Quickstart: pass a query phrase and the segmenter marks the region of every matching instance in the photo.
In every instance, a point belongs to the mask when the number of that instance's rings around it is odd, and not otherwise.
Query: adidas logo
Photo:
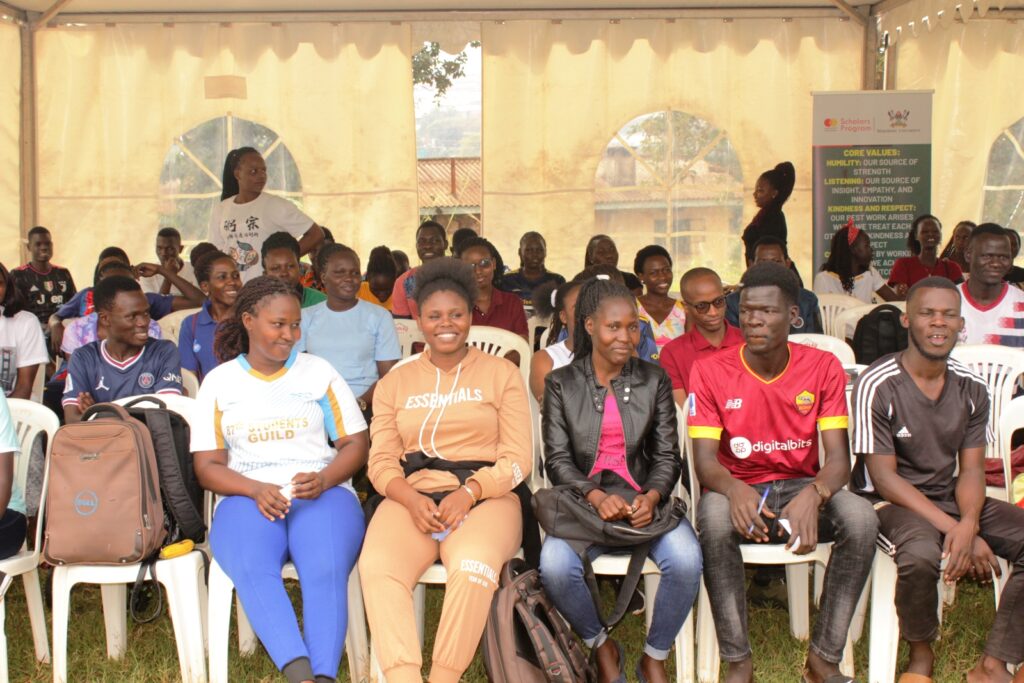
[[[896,433],[896,437],[902,439],[907,439],[912,437],[912,435],[905,425],[900,428],[900,430]]]

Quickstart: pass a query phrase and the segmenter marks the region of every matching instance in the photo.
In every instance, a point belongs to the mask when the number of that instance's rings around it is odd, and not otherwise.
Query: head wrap
[[[855,241],[860,234],[862,230],[855,226],[854,222],[852,217],[850,217],[845,227],[847,229],[848,233],[847,237],[848,245],[852,246]]]

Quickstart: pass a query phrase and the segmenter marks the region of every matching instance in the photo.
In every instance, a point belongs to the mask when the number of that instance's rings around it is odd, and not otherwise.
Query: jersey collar
[[[130,367],[138,361],[143,356],[146,346],[144,345],[140,351],[135,355],[128,358],[123,361],[120,361],[112,357],[107,350],[107,340],[105,339],[100,342],[100,349],[101,355],[104,361],[109,364],[120,370],[124,370]]]
[[[245,354],[238,356],[237,360],[244,370],[251,375],[256,378],[264,381],[271,382],[284,376],[294,363],[299,352],[297,347],[293,347],[290,355],[281,369],[269,375],[264,374],[253,368],[248,361]]]
[[[983,306],[974,299],[970,293],[968,285],[965,281],[960,287],[964,297],[971,306],[976,309],[983,312],[991,310],[1001,303],[1009,291],[1009,283],[1004,282],[1002,291],[998,297],[990,304]]]
[[[762,383],[767,385],[776,382],[785,376],[788,369],[792,363],[794,350],[792,343],[787,342],[787,347],[789,354],[786,365],[783,369],[777,376],[770,380],[766,380],[760,376],[750,368],[745,359],[743,351],[747,345],[746,343],[739,346],[738,354],[742,365],[747,372],[753,377]]]

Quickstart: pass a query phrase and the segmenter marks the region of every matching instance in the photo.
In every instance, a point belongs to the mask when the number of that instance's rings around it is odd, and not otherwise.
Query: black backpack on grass
[[[858,322],[853,339],[853,348],[857,364],[869,365],[882,356],[906,349],[908,345],[908,331],[899,323],[902,312],[898,307],[890,304],[884,304],[874,308]]]
[[[155,451],[160,488],[165,513],[164,517],[167,534],[164,546],[188,539],[198,544],[205,539],[206,527],[202,512],[204,492],[199,484],[193,468],[193,459],[190,447],[190,432],[188,423],[181,415],[167,408],[166,404],[154,397],[141,397],[124,405],[125,410],[133,417],[143,422],[149,430]]]

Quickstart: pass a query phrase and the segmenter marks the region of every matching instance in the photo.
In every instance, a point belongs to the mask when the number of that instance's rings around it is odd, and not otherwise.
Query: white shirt
[[[960,343],[969,344],[995,344],[1020,348],[1024,346],[1024,291],[1004,282],[1002,294],[996,301],[986,307],[981,307],[971,296],[966,282],[958,285],[962,300],[962,314],[965,324],[959,336]]]
[[[144,293],[161,293],[161,288],[165,278],[158,274],[150,277],[140,277],[139,282]],[[192,265],[187,259],[183,259],[183,267],[178,271],[177,275],[191,284],[197,285],[194,270]],[[172,284],[169,291],[170,294],[184,296],[184,293]]]
[[[541,349],[548,354],[552,361],[552,370],[558,369],[567,365],[572,362],[574,356],[573,352],[568,349],[566,345],[566,339],[553,345]]]
[[[244,355],[222,364],[206,375],[200,389],[191,429],[191,449],[197,451],[228,449],[228,467],[252,479],[283,486],[289,483],[296,473],[320,471],[333,461],[336,453],[327,440],[367,430],[367,425],[351,391],[327,360],[294,351],[283,369],[271,376],[265,376],[251,368]]]
[[[315,222],[288,200],[263,192],[255,199],[245,204],[236,204],[232,196],[214,207],[210,222],[208,240],[235,260],[244,283],[262,274],[261,249],[266,238],[279,231],[287,232],[299,239]]]
[[[817,294],[840,294],[852,296],[861,300],[868,304],[872,303],[875,293],[885,285],[886,281],[873,265],[866,271],[852,278],[854,284],[852,292],[845,291],[838,275],[830,271],[819,271],[814,278],[813,291]]]
[[[11,317],[0,316],[0,380],[5,396],[9,396],[16,384],[18,368],[48,363],[50,359],[38,319],[27,311],[21,311]]]

